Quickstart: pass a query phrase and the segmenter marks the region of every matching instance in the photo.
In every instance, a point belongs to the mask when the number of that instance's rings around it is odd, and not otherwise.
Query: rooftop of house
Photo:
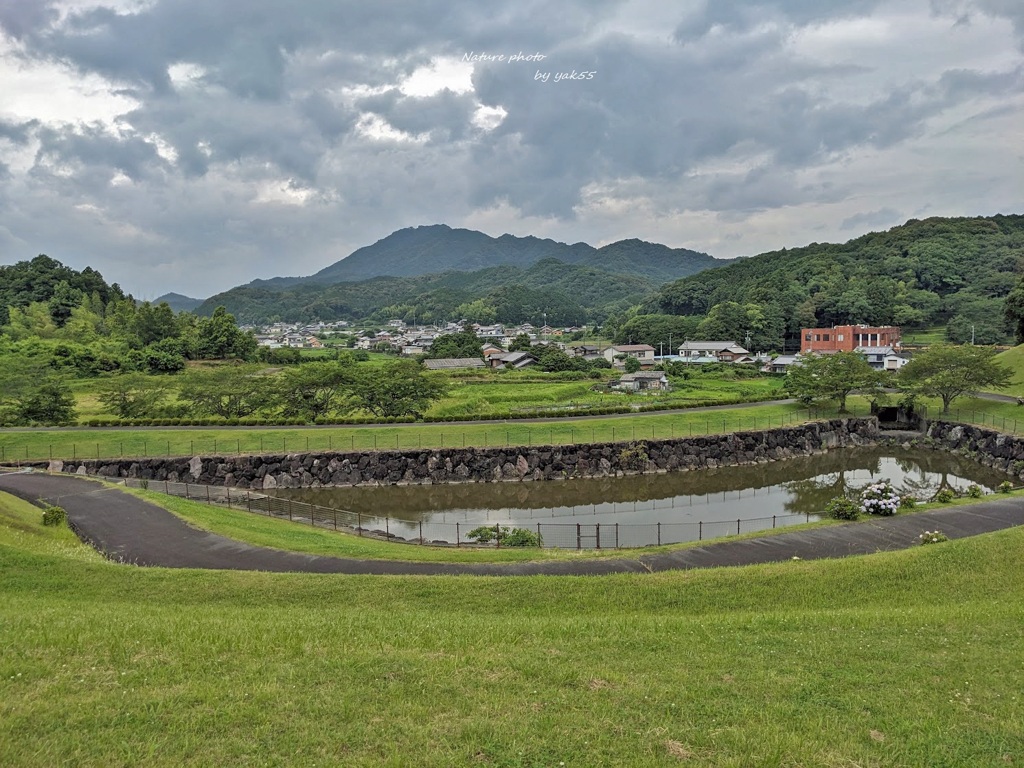
[[[484,361],[480,358],[441,358],[437,359],[429,359],[424,361],[424,366],[428,369],[433,370],[437,370],[461,368],[470,368],[485,367]]]

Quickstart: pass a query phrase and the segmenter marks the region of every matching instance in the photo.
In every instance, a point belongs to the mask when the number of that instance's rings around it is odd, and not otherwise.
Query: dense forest
[[[242,286],[214,296],[195,311],[201,315],[210,313],[218,306],[224,306],[242,322],[259,323],[276,320],[301,321],[369,318],[373,320],[402,319],[410,322],[431,323],[459,319],[483,323],[540,323],[546,314],[547,323],[562,325],[579,325],[634,306],[657,289],[658,283],[643,277],[615,274],[582,265],[572,265],[546,258],[527,268],[496,266],[472,272],[450,272],[412,277],[380,277],[364,281],[326,286],[306,283],[276,290],[261,286]]]
[[[987,344],[1006,342],[1014,327],[1004,316],[1005,299],[1016,285],[1024,264],[1024,215],[996,216],[985,218],[934,218],[910,221],[889,231],[868,234],[843,244],[817,244],[762,254],[669,283],[645,302],[641,312],[703,317],[701,334],[725,330],[726,338],[742,339],[750,332],[756,349],[780,349],[784,338],[794,347],[801,327],[854,323],[911,327],[946,325],[949,340]]]

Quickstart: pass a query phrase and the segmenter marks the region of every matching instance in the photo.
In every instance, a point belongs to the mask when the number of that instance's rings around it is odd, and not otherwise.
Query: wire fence
[[[942,413],[941,408],[932,408],[924,407],[922,415],[926,418],[938,421],[949,421],[981,426],[1015,435],[1024,432],[1024,411],[1022,411],[1020,419],[1010,416],[972,409],[950,409],[950,413]]]
[[[444,449],[467,447],[490,448],[553,445],[572,445],[645,440],[661,440],[778,428],[839,416],[834,410],[803,409],[773,414],[719,414],[712,412],[655,417],[650,423],[606,424],[597,419],[590,423],[475,424],[462,426],[422,425],[373,428],[298,428],[289,430],[249,428],[122,428],[116,438],[90,440],[85,437],[49,441],[45,432],[15,431],[0,433],[0,462],[91,460],[134,458],[181,458],[199,455],[262,455],[278,453]],[[867,408],[861,407],[842,416],[865,416]]]
[[[467,536],[472,530],[482,527],[493,528],[496,532],[505,527],[526,527],[511,523],[441,522],[380,517],[351,511],[320,506],[243,489],[131,478],[118,481],[126,487],[140,488],[305,525],[406,544],[455,547],[483,546]],[[730,520],[686,522],[622,523],[559,523],[539,522],[527,527],[541,539],[542,547],[575,550],[637,548],[704,540],[795,525],[819,519],[809,512]],[[500,548],[500,542],[491,546]]]

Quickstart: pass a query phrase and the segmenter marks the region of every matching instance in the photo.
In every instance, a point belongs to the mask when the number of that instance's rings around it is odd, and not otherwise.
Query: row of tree
[[[216,417],[236,419],[258,416],[312,421],[361,411],[377,417],[417,417],[446,391],[442,379],[428,375],[421,365],[412,360],[393,360],[379,367],[360,365],[349,356],[342,360],[314,362],[276,372],[259,365],[224,365],[190,371],[181,377],[175,403],[167,405],[171,390],[149,377],[138,374],[116,375],[99,386],[98,398],[106,412],[124,419],[151,418],[159,414],[170,417]]]
[[[861,354],[852,352],[810,357],[801,365],[792,366],[786,376],[785,389],[804,404],[827,400],[838,402],[840,411],[845,411],[847,399],[852,392],[859,392],[876,401],[884,400],[894,385],[911,394],[940,398],[943,404],[943,413],[948,413],[951,403],[957,398],[979,390],[1006,387],[1010,382],[1013,370],[995,360],[995,351],[989,348],[968,345],[960,346],[939,344],[917,355],[893,377],[891,373],[873,369]]]

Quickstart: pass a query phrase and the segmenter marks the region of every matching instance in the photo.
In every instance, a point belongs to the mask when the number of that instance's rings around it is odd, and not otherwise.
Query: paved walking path
[[[587,575],[691,569],[784,561],[797,557],[807,560],[898,550],[918,545],[918,536],[925,530],[942,530],[951,540],[1024,524],[1024,499],[1006,498],[916,514],[742,540],[723,542],[665,553],[618,558],[545,561],[530,563],[445,563],[347,559],[303,554],[254,546],[191,527],[167,510],[94,480],[37,473],[0,474],[0,489],[29,501],[58,504],[67,510],[69,522],[80,536],[110,558],[142,566],[352,574],[453,575]]]

